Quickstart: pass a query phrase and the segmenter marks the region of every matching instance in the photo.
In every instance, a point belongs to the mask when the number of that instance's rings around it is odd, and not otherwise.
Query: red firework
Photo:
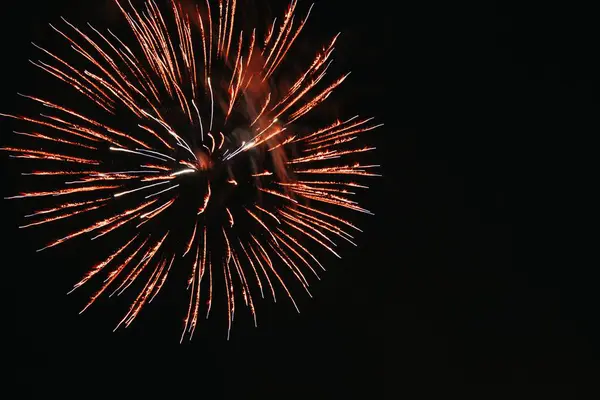
[[[356,117],[334,121],[319,129],[307,130],[294,125],[329,97],[348,75],[326,83],[325,79],[338,35],[328,42],[283,91],[276,75],[307,21],[312,5],[301,18],[296,18],[297,0],[293,0],[281,20],[275,19],[262,40],[256,31],[236,31],[236,23],[245,22],[235,0],[208,1],[188,9],[172,0],[167,14],[152,0],[138,9],[115,2],[137,40],[129,46],[109,29],[103,33],[89,25],[89,35],[64,19],[65,29],[54,28],[81,60],[81,66],[36,45],[46,59],[31,63],[75,90],[83,99],[78,110],[36,96],[21,95],[46,107],[46,112],[35,117],[1,114],[35,128],[18,134],[33,142],[30,146],[2,148],[14,157],[66,167],[36,170],[22,175],[63,179],[64,186],[51,190],[28,192],[10,198],[56,199],[52,205],[27,215],[23,229],[75,217],[90,216],[95,222],[54,239],[39,251],[49,249],[84,235],[96,240],[119,231],[129,235],[108,258],[92,268],[72,289],[104,275],[103,284],[81,311],[88,309],[103,293],[121,294],[138,280],[142,288],[118,326],[129,326],[145,305],[158,294],[182,256],[191,267],[188,288],[190,298],[181,339],[194,334],[204,301],[206,318],[210,314],[214,293],[224,292],[227,301],[228,337],[238,303],[248,307],[256,323],[254,293],[275,298],[278,285],[298,309],[286,281],[295,278],[310,296],[308,277],[324,269],[311,247],[320,247],[338,257],[336,239],[355,244],[351,231],[361,230],[335,210],[346,210],[371,214],[352,199],[357,191],[368,187],[354,180],[375,176],[374,165],[357,162],[358,154],[373,151],[373,147],[355,145],[360,134],[376,129],[371,118]]]

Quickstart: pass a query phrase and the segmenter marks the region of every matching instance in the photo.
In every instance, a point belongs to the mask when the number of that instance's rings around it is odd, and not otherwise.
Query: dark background
[[[13,203],[2,206],[5,235],[2,264],[7,293],[5,325],[16,339],[5,342],[6,364],[20,390],[55,388],[84,395],[120,383],[135,393],[142,389],[178,398],[181,390],[191,396],[257,398],[401,398],[415,382],[424,382],[424,388],[440,389],[447,383],[573,383],[597,373],[597,334],[593,264],[564,249],[565,244],[551,232],[572,233],[580,211],[562,199],[577,186],[578,168],[587,168],[590,159],[578,154],[587,135],[594,137],[598,124],[591,120],[597,103],[598,63],[594,55],[600,31],[589,10],[545,5],[483,2],[470,6],[429,4],[366,2],[319,1],[312,13],[312,36],[343,32],[334,59],[353,71],[341,98],[343,107],[376,117],[387,125],[372,135],[385,176],[374,183],[368,207],[377,215],[367,220],[357,249],[348,249],[342,262],[328,261],[329,271],[315,288],[313,300],[301,300],[302,315],[284,304],[269,308],[258,329],[236,325],[229,343],[223,335],[200,335],[189,345],[178,345],[179,324],[159,309],[148,310],[130,329],[112,334],[120,310],[106,305],[85,316],[77,315],[82,300],[63,295],[79,275],[68,272],[86,256],[35,255],[26,234],[14,228],[20,222]],[[32,52],[29,42],[47,33],[46,23],[64,15],[76,20],[90,11],[96,19],[114,11],[109,1],[63,1],[9,3],[2,9],[2,111],[16,109],[15,93],[36,71],[26,61]],[[513,236],[519,232],[519,252],[514,252]],[[2,194],[12,195],[9,179]],[[278,2],[271,2],[274,10],[283,11]]]

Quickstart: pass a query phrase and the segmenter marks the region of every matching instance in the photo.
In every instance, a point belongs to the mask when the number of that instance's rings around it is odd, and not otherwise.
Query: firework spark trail
[[[153,300],[161,290],[163,286],[166,281],[172,266],[175,259],[175,255],[173,255],[166,271],[163,275],[162,278],[158,284],[158,286],[155,291],[152,297],[148,302],[152,302]]]
[[[269,266],[271,271],[277,278],[287,294],[289,299],[291,300],[295,308],[298,313],[300,312],[295,300],[284,281],[275,269],[271,260],[267,252],[253,234],[251,236],[255,243],[265,263]]]
[[[147,301],[150,294],[154,286],[152,276],[147,282],[145,286],[131,306],[129,311],[118,324],[115,330],[119,328],[122,323],[125,323],[128,327],[137,316],[143,306]],[[122,289],[121,293],[130,286],[150,263],[150,262],[164,242],[168,235],[168,231],[159,242],[150,250],[144,263],[135,273],[131,275],[126,286]]]
[[[59,196],[85,192],[92,192],[113,189],[120,187],[118,186],[90,186],[88,187],[76,188],[68,189],[64,189],[48,192],[35,192],[25,193],[18,196],[7,197],[6,199],[18,199],[23,198],[38,197]]]
[[[193,334],[197,325],[200,304],[201,298],[201,291],[202,281],[204,277],[205,269],[205,265],[201,262],[200,247],[198,244],[198,249],[196,255],[196,262],[194,266],[194,274],[196,279],[195,286],[195,290],[192,290],[192,295],[194,298],[194,309],[192,319],[188,331],[190,335],[190,341],[193,336]],[[195,270],[199,270],[198,274]],[[192,303],[190,301],[190,306]],[[188,320],[189,322],[189,315]],[[191,306],[190,309],[191,312]]]
[[[58,138],[51,137],[43,134],[34,132],[32,133],[27,133],[14,131],[15,134],[20,135],[26,136],[43,140],[53,141],[59,143],[61,143],[93,150],[97,148],[87,145]]]
[[[140,236],[136,234],[136,236],[115,252],[109,256],[106,260],[102,262],[97,265],[84,276],[73,288],[68,294],[72,293],[72,292],[83,285],[101,271],[109,264],[120,254],[132,243]]]
[[[15,138],[28,141],[28,146],[12,145],[0,149],[21,162],[47,162],[48,167],[63,163],[68,167],[51,169],[35,168],[21,176],[63,179],[64,187],[24,192],[6,199],[56,199],[64,202],[40,207],[25,216],[24,228],[95,214],[95,221],[51,241],[38,252],[86,235],[91,240],[108,237],[118,241],[116,231],[128,237],[120,246],[76,283],[70,293],[105,273],[102,287],[91,296],[81,313],[88,309],[110,286],[118,296],[139,281],[138,293],[116,328],[129,326],[164,285],[177,257],[192,266],[188,281],[189,299],[181,339],[194,336],[203,302],[209,318],[215,293],[224,293],[227,301],[227,339],[241,304],[247,308],[257,326],[255,290],[263,300],[267,291],[276,303],[276,285],[281,287],[299,313],[298,306],[286,281],[296,281],[311,298],[310,278],[320,279],[317,269],[325,270],[316,252],[326,250],[341,259],[336,241],[358,246],[350,231],[363,232],[342,212],[372,213],[358,204],[359,191],[369,187],[353,180],[381,176],[372,170],[378,167],[363,161],[376,147],[358,144],[362,135],[382,126],[357,115],[302,134],[291,123],[308,116],[346,80],[349,73],[324,84],[339,33],[325,43],[299,75],[289,77],[290,85],[282,85],[273,78],[288,70],[290,50],[305,27],[313,8],[312,4],[297,18],[298,0],[292,0],[281,18],[275,18],[262,34],[256,27],[244,32],[238,27],[245,14],[236,0],[221,0],[211,8],[210,1],[190,7],[190,12],[177,0],[167,0],[166,12],[153,0],[146,1],[137,9],[130,1],[114,1],[129,29],[133,42],[88,24],[89,34],[62,17],[64,28],[49,26],[72,49],[76,62],[34,44],[46,59],[29,62],[81,96],[82,102],[73,108],[33,95],[17,94],[45,111],[34,118],[22,115],[0,115],[33,128],[14,130]],[[249,187],[256,197],[234,201],[227,193],[240,193]],[[250,157],[253,166],[241,176],[234,166]],[[235,136],[238,120],[248,129],[248,136]],[[188,196],[190,182],[196,183],[195,197]],[[193,211],[182,211],[193,197]]]
[[[99,297],[117,278],[124,269],[137,255],[141,249],[145,246],[149,239],[148,238],[135,250],[130,254],[128,258],[124,261],[113,271],[109,273],[109,277],[105,280],[102,288],[91,297],[89,301],[86,305],[80,312],[80,314],[89,308]],[[85,276],[82,281],[75,285],[74,290],[82,285],[88,280]],[[108,260],[112,261],[112,255]],[[101,268],[103,269],[106,265]]]
[[[260,290],[261,296],[264,300],[264,294],[263,289],[262,282],[250,255],[243,244],[244,243],[240,240],[239,239],[239,244],[247,258],[253,271],[255,276]]]
[[[153,203],[155,201],[150,201],[139,206],[133,209],[128,210],[120,214],[107,218],[92,225],[88,227],[72,233],[62,238],[56,240],[51,243],[42,249],[38,250],[38,252],[58,245],[83,234],[85,234],[104,227],[129,216],[129,215],[134,214]]]
[[[18,227],[20,228],[26,228],[36,226],[55,221],[68,218],[77,215],[87,212],[91,211],[96,210],[102,207],[103,205],[93,206],[89,207],[62,215],[53,217],[50,217],[37,222],[31,223],[24,225]]]
[[[53,213],[60,211],[66,210],[72,208],[103,202],[110,200],[110,198],[103,198],[94,200],[89,201],[81,202],[66,203],[62,204],[57,207],[50,208],[37,211],[31,214],[26,215],[23,217],[27,218]]]

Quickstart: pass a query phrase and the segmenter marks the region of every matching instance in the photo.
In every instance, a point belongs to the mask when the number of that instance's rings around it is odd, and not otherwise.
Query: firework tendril
[[[140,290],[116,328],[129,326],[147,304],[153,301],[175,270],[187,268],[189,305],[185,311],[181,340],[192,337],[200,319],[210,316],[214,295],[225,294],[228,338],[238,305],[248,308],[256,326],[255,296],[274,299],[279,290],[297,307],[290,281],[309,294],[310,281],[325,269],[319,260],[319,249],[340,258],[338,243],[342,241],[356,246],[352,231],[363,232],[342,215],[352,212],[372,214],[357,203],[355,194],[367,188],[360,180],[376,176],[377,165],[358,161],[375,148],[358,144],[361,135],[378,127],[371,118],[354,117],[336,120],[315,129],[300,128],[297,121],[314,114],[310,112],[326,100],[348,75],[326,80],[338,35],[324,44],[313,60],[292,60],[295,65],[306,63],[293,79],[280,82],[282,65],[309,18],[312,6],[296,19],[297,1],[292,0],[282,18],[272,21],[261,40],[256,29],[235,29],[245,22],[236,0],[210,1],[189,7],[172,0],[163,7],[151,0],[138,7],[114,0],[131,30],[130,45],[110,30],[103,32],[88,24],[85,32],[63,18],[61,26],[49,25],[74,54],[68,58],[36,45],[44,58],[30,63],[77,92],[79,108],[74,109],[41,97],[19,94],[45,110],[36,116],[0,114],[24,127],[15,133],[29,145],[1,148],[13,158],[33,161],[42,166],[21,175],[62,185],[54,189],[21,193],[9,199],[36,199],[53,203],[26,216],[22,229],[68,220],[78,227],[49,241],[39,252],[84,237],[120,242],[115,250],[74,285],[73,292],[89,281],[97,281],[99,288],[81,310],[85,311],[103,295],[120,295],[133,286]]]

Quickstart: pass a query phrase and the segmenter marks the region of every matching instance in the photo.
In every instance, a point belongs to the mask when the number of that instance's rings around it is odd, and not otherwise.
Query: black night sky
[[[386,126],[370,134],[384,177],[373,180],[366,203],[376,216],[362,219],[358,248],[346,247],[342,261],[327,257],[328,271],[313,288],[314,299],[298,294],[301,315],[288,303],[260,304],[258,329],[248,322],[235,324],[230,342],[225,341],[225,320],[211,317],[206,323],[219,329],[200,330],[191,344],[178,345],[182,308],[186,299],[159,302],[148,307],[129,329],[111,332],[125,307],[117,302],[100,302],[89,314],[77,315],[85,298],[65,295],[91,261],[71,246],[59,251],[36,254],[35,236],[17,228],[22,210],[16,202],[3,201],[1,221],[4,231],[1,263],[6,291],[4,327],[14,338],[5,340],[4,364],[16,391],[13,397],[26,398],[34,391],[94,396],[100,389],[112,395],[149,393],[170,398],[280,398],[413,398],[410,383],[423,382],[423,390],[444,391],[446,383],[500,383],[504,384],[571,383],[595,373],[598,332],[595,309],[597,295],[590,270],[593,264],[562,253],[550,230],[569,220],[557,199],[576,185],[561,166],[572,153],[569,145],[584,132],[594,136],[598,124],[588,125],[598,102],[598,62],[593,55],[600,33],[588,10],[561,10],[548,5],[527,7],[484,1],[473,7],[419,2],[354,2],[323,0],[316,3],[306,36],[298,42],[324,40],[342,31],[334,63],[353,73],[333,101],[339,109],[374,116]],[[74,21],[112,21],[120,17],[110,1],[29,1],[5,3],[2,12],[2,112],[17,112],[22,102],[15,93],[26,89],[41,95],[46,77],[26,61],[35,54],[30,41],[50,42],[47,24],[64,16]],[[15,194],[18,165],[2,154],[3,197]],[[269,1],[274,13],[283,13],[286,1]],[[3,144],[11,126],[2,119],[0,125]],[[520,238],[520,246],[513,245],[513,235]]]

